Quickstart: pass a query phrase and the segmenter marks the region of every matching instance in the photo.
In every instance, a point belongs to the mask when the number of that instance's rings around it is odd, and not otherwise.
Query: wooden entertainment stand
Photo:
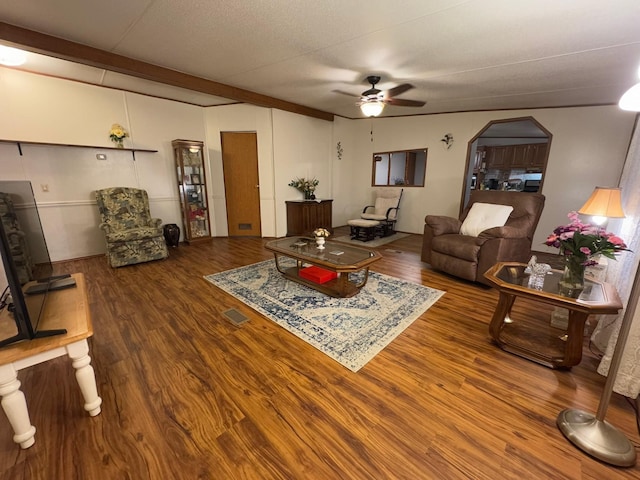
[[[89,348],[87,340],[93,334],[85,280],[83,274],[72,274],[77,287],[49,292],[41,317],[38,330],[47,330],[66,329],[67,333],[53,336],[22,341],[0,349],[0,393],[3,409],[14,431],[13,440],[25,450],[34,444],[35,427],[31,425],[25,397],[21,390],[17,375],[19,370],[65,355],[69,356],[75,369],[76,378],[85,402],[84,409],[93,417],[101,412],[102,399],[98,396],[94,372],[89,355]],[[9,313],[5,310],[0,313],[0,325],[13,324],[13,320],[8,318]]]

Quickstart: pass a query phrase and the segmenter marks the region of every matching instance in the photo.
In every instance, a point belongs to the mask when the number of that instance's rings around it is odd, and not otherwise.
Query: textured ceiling
[[[637,71],[640,60],[640,2],[636,0],[540,0],[533,2],[506,0],[405,0],[387,1],[321,0],[275,0],[252,2],[232,0],[110,0],[3,0],[0,4],[0,21],[5,23],[285,101],[350,118],[363,117],[355,104],[358,95],[369,87],[364,78],[371,73],[383,77],[378,87],[385,90],[401,83],[411,83],[416,87],[398,97],[428,102],[421,108],[386,106],[383,116],[484,110],[606,104],[615,104],[626,89],[638,82]],[[207,106],[237,102],[238,98],[223,98],[66,61],[31,54],[25,69]],[[335,90],[352,93],[352,98]]]

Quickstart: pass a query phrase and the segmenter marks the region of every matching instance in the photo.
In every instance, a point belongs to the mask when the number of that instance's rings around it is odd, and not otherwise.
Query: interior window
[[[410,186],[423,187],[424,185],[426,171],[427,149],[423,149],[389,152],[373,153],[373,163],[372,186]]]

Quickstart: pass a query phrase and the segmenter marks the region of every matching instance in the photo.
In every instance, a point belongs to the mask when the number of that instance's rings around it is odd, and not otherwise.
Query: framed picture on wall
[[[192,174],[191,177],[191,183],[194,184],[199,184],[201,183],[200,179],[200,175],[198,174]]]

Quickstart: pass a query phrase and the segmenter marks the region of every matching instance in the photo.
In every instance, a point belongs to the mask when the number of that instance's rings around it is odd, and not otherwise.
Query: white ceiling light
[[[18,66],[24,64],[26,61],[26,52],[15,48],[0,45],[0,64],[8,66]]]
[[[376,99],[372,99],[374,100],[369,100],[361,104],[360,106],[362,113],[368,117],[375,117],[381,114],[384,108],[384,103]]]
[[[625,93],[620,99],[619,103],[619,107],[624,110],[631,111],[640,111],[640,83],[638,83],[625,92]]]
[[[631,111],[640,111],[640,83],[638,83],[625,92],[619,101],[619,107],[624,110]],[[638,72],[638,77],[640,77],[640,66]]]

